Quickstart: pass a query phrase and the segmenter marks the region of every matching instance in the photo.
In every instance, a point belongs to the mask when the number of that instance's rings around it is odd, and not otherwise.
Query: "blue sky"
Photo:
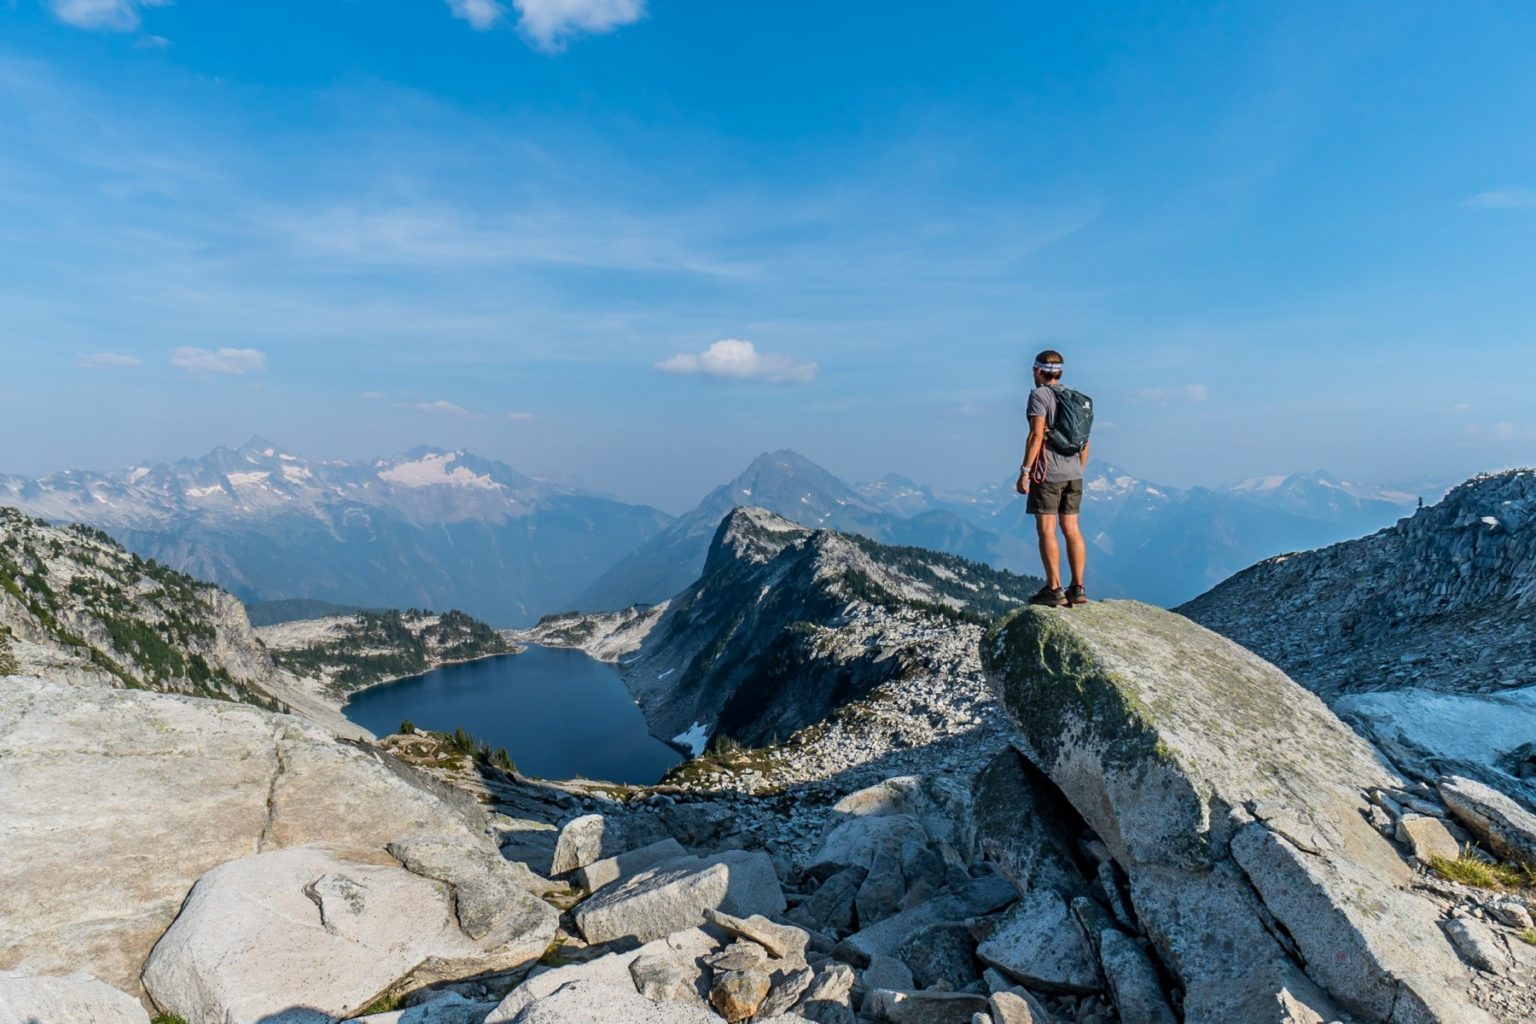
[[[850,479],[897,471],[947,487],[1005,479],[1018,461],[1029,356],[1048,344],[1068,354],[1068,379],[1098,400],[1097,453],[1151,479],[1186,486],[1317,467],[1380,482],[1459,476],[1536,459],[1536,15],[1527,4],[802,4],[668,0],[315,0],[254,3],[0,0],[0,471],[35,473],[195,453],[259,433],[314,456],[362,457],[427,444],[468,447],[532,472],[562,472],[628,498],[679,511],[762,450],[793,446]]]

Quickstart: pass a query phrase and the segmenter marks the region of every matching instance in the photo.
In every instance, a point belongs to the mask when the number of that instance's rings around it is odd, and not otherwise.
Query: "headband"
[[[1035,362],[1033,368],[1037,370],[1041,370],[1053,372],[1060,372],[1063,368],[1064,364],[1059,362],[1055,363],[1047,363]]]

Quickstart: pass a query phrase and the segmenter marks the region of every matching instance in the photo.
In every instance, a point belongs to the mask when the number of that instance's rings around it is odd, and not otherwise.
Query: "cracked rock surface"
[[[414,836],[459,836],[467,846],[486,845],[473,803],[291,716],[275,715],[246,705],[137,691],[59,686],[23,677],[0,678],[0,799],[5,825],[0,864],[0,969],[25,968],[39,974],[67,974],[83,970],[126,992],[139,991],[139,969],[198,876],[220,864],[257,852],[325,841],[365,859],[386,863],[385,843]]]

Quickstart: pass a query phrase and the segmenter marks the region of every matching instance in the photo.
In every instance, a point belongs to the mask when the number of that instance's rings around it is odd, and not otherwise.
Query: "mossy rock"
[[[1344,803],[1358,798],[1361,787],[1392,784],[1376,753],[1317,699],[1264,660],[1179,615],[1132,601],[1107,601],[1070,609],[1020,608],[996,624],[983,639],[983,658],[990,683],[1017,727],[1031,759],[1050,776],[1105,839],[1142,859],[1195,867],[1225,855],[1226,841],[1247,816],[1244,805],[1255,800],[1290,806],[1298,793],[1336,794]]]

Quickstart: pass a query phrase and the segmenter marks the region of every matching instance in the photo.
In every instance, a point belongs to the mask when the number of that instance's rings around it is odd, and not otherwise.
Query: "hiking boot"
[[[1069,601],[1060,587],[1053,588],[1046,586],[1029,598],[1028,604],[1055,608],[1068,607]]]
[[[1086,595],[1085,588],[1081,585],[1074,584],[1066,589],[1065,593],[1065,597],[1069,604],[1076,606],[1087,604],[1090,600]]]

